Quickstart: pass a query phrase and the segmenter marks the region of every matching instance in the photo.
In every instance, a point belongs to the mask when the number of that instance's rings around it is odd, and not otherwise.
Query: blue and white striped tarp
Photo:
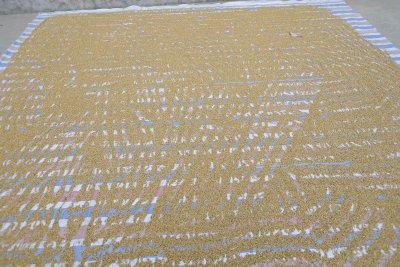
[[[364,18],[350,7],[345,1],[325,0],[290,0],[288,1],[249,1],[229,2],[221,4],[180,5],[174,6],[166,6],[144,7],[133,6],[126,8],[105,9],[93,10],[69,11],[64,11],[39,14],[32,22],[28,24],[25,30],[21,35],[3,54],[0,59],[0,72],[5,70],[9,64],[13,55],[17,53],[18,49],[22,44],[40,24],[48,17],[66,14],[87,13],[100,13],[122,11],[135,11],[144,10],[165,9],[188,8],[251,8],[269,6],[307,5],[329,9],[332,14],[342,18],[349,24],[366,40],[379,49],[389,54],[396,63],[400,65],[400,50],[386,38],[378,32],[376,28],[372,25]]]

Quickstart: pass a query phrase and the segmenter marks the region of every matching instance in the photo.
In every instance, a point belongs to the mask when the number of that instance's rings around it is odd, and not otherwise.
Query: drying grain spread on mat
[[[151,11],[55,16],[44,21],[23,44],[7,69],[0,74],[0,264],[26,265],[46,263],[104,265],[164,264],[171,266],[225,264],[231,266],[266,265],[394,265],[399,261],[400,221],[400,148],[399,144],[400,116],[400,70],[387,55],[366,42],[345,22],[322,9],[305,6],[249,9],[198,9]]]

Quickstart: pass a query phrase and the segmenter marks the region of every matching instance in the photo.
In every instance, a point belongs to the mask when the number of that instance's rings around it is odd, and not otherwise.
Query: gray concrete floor
[[[378,31],[394,43],[398,47],[400,47],[400,0],[347,0],[347,3],[355,10],[360,13],[373,25],[377,27]],[[0,53],[4,52],[9,47],[12,42],[18,38],[25,28],[25,26],[35,18],[36,14],[18,14],[16,15],[0,15]]]
[[[15,15],[0,15],[0,53],[3,53],[20,35],[24,30],[27,24],[33,20],[36,16],[36,14],[19,14]]]
[[[348,4],[365,18],[373,25],[377,28],[377,30],[392,42],[396,47],[400,48],[400,0],[345,0]]]

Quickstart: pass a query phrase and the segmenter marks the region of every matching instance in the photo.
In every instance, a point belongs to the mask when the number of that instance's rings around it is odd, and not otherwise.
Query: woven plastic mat
[[[361,18],[353,14],[343,2],[327,3],[289,1],[266,5],[209,5],[193,7],[86,13],[63,13],[40,15],[1,60],[0,85],[0,265],[109,266],[157,265],[174,266],[218,265],[237,266],[396,266],[400,260],[398,252],[400,237],[400,139],[400,70],[396,63],[398,50]]]

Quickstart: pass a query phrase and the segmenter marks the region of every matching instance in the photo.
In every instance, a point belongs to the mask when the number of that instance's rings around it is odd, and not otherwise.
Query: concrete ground
[[[345,0],[348,4],[365,18],[373,25],[377,28],[377,30],[387,38],[400,49],[400,1],[398,0]]]
[[[347,3],[355,10],[363,15],[372,25],[376,26],[379,32],[381,33],[391,41],[398,47],[400,47],[400,0],[347,0]],[[36,14],[19,14],[15,15],[0,15],[0,53],[4,52],[14,40],[16,40],[23,31],[26,25],[33,20]]]

